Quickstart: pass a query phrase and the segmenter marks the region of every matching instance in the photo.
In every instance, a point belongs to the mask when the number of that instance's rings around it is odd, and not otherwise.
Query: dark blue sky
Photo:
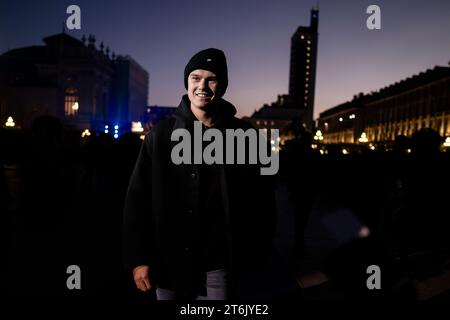
[[[256,109],[275,100],[277,95],[288,91],[288,80],[290,45],[290,37],[299,25],[309,25],[310,10],[318,1],[282,0],[233,0],[221,1],[190,0],[178,1],[166,0],[88,1],[0,0],[0,53],[12,48],[42,44],[41,38],[62,31],[62,22],[67,19],[66,9],[71,3],[81,6],[81,31],[67,32],[79,38],[84,34],[96,34],[97,46],[102,41],[118,54],[129,54],[150,72],[149,104],[177,105],[183,92],[183,70],[187,61],[196,52],[209,46],[223,49],[228,56],[230,84],[225,97],[236,105],[240,116],[249,115]],[[406,0],[384,1],[349,0],[321,0],[320,5],[318,69],[316,84],[315,117],[322,111],[351,99],[358,92],[368,93],[437,65],[448,65],[450,58],[450,0]],[[381,31],[371,31],[366,28],[366,9],[371,3],[381,6]]]

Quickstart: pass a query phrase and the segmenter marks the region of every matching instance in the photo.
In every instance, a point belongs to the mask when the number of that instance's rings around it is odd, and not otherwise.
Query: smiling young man
[[[146,135],[129,184],[124,210],[124,251],[127,266],[131,269],[137,288],[144,292],[155,286],[158,300],[191,299],[223,300],[232,297],[250,296],[249,284],[245,281],[251,273],[257,272],[263,265],[269,254],[275,226],[274,196],[272,186],[266,177],[259,175],[259,165],[197,164],[192,161],[188,164],[174,164],[171,160],[171,151],[174,145],[170,135],[177,129],[183,129],[193,133],[195,121],[201,121],[203,132],[214,128],[223,132],[227,129],[251,129],[248,123],[235,117],[236,109],[232,104],[222,98],[228,86],[228,75],[226,58],[221,50],[211,48],[199,52],[190,59],[184,70],[184,84],[187,91],[173,117],[160,122]]]

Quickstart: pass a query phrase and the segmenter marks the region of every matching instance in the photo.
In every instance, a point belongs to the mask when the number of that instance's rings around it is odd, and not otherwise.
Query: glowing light
[[[321,130],[317,130],[315,136],[314,135],[314,140],[319,140],[319,141],[323,140],[323,136]]]
[[[271,140],[271,143],[272,145],[276,143],[275,142],[274,140]]]
[[[131,131],[134,132],[143,132],[144,130],[142,126],[141,122],[132,122],[131,125]]]
[[[141,140],[144,140],[145,138],[145,134],[141,134],[140,137]]]
[[[368,139],[365,132],[364,131],[361,135],[361,137],[357,140],[362,143],[367,143],[368,141]]]
[[[446,137],[445,141],[443,145],[445,146],[443,147],[450,147],[450,137]]]
[[[369,236],[370,234],[370,229],[366,226],[364,226],[360,228],[358,232],[358,236],[361,238],[365,238]]]
[[[76,102],[72,105],[72,109],[75,111],[77,111],[79,109],[79,105],[78,102]]]
[[[116,134],[118,133],[114,134],[114,138],[117,139],[118,138],[118,134]]]
[[[343,148],[342,151],[343,154],[345,155],[349,154],[349,153],[347,149]]]
[[[116,124],[114,127],[115,130],[118,130],[119,128],[118,124],[117,126]]]
[[[10,116],[9,116],[6,123],[5,122],[5,126],[10,127],[14,127],[15,125],[13,118]]]
[[[339,122],[342,122],[343,120],[343,118],[341,116],[339,119]]]
[[[349,119],[355,119],[356,118],[355,114],[351,114],[349,117]]]
[[[317,149],[317,144],[312,144],[311,147],[313,149]]]
[[[107,129],[110,127],[107,125],[104,126],[106,130]]]
[[[104,130],[104,133],[108,133],[109,131],[108,130]]]
[[[375,146],[371,144],[370,143],[370,148],[371,150],[375,150]]]
[[[408,154],[411,153],[411,149],[407,149],[407,152]]]
[[[273,150],[274,152],[278,150],[277,149],[274,145],[272,148],[272,152]]]
[[[90,131],[87,129],[86,129],[82,132],[81,137],[84,138],[91,135]]]

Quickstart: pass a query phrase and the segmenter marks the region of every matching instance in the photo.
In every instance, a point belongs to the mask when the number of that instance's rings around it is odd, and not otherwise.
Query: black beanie
[[[188,89],[188,77],[191,72],[195,70],[200,69],[210,71],[216,74],[219,85],[219,89],[221,90],[221,95],[225,94],[228,84],[227,65],[226,58],[224,52],[218,49],[213,48],[209,48],[201,51],[195,54],[189,61],[185,68],[184,73],[184,80],[185,88]]]

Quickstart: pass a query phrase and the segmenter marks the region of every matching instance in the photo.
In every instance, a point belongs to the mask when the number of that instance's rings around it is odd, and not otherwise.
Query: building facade
[[[300,109],[304,111],[303,120],[307,129],[312,130],[315,89],[315,85],[317,61],[318,37],[318,27],[319,11],[316,9],[311,9],[311,21],[309,27],[300,26],[296,31],[291,38],[291,51],[290,62],[289,85],[289,96],[291,100],[292,107]]]
[[[321,113],[317,124],[323,135],[325,143],[358,143],[363,135],[370,142],[385,142],[394,141],[397,136],[402,135],[410,137],[414,132],[423,128],[431,128],[439,132],[441,136],[450,136],[450,67],[437,66],[435,68],[398,82],[368,95],[359,94],[351,101],[337,106]]]
[[[115,57],[102,43],[96,48],[94,36],[89,36],[86,42],[84,35],[81,41],[64,33],[43,38],[45,45],[28,47],[10,50],[0,56],[0,119],[3,123],[11,115],[17,125],[23,128],[30,128],[33,120],[42,115],[49,115],[59,118],[66,128],[79,130],[88,129],[101,130],[105,125],[119,122],[123,123],[131,121],[128,117],[135,113],[128,111],[138,109],[137,104],[143,103],[141,109],[143,115],[147,104],[148,80],[148,73],[141,68],[136,72],[135,62],[123,62]],[[127,66],[130,71],[128,73],[122,72]],[[116,83],[126,83],[122,87]],[[124,100],[129,104],[121,104]]]
[[[149,76],[147,71],[143,68],[131,57],[127,55],[128,56],[120,56],[114,61],[115,77],[114,86],[115,102],[117,107],[115,108],[116,112],[114,116],[115,122],[124,124],[133,121],[142,121],[145,114],[148,103],[148,98]]]

